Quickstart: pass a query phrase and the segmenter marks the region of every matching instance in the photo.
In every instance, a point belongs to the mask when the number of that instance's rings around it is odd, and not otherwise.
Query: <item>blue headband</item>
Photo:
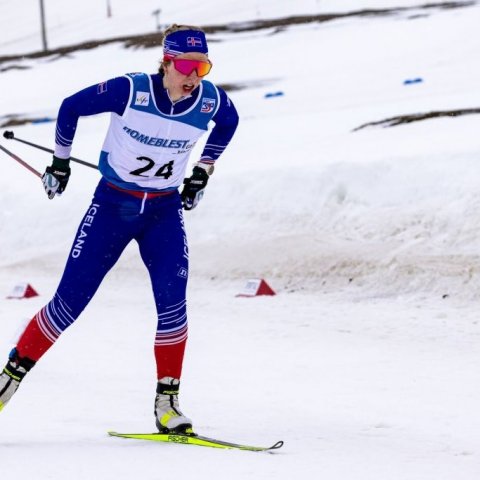
[[[163,51],[164,55],[175,56],[185,53],[192,52],[196,52],[208,54],[208,48],[206,38],[203,32],[195,30],[178,30],[168,35],[164,40],[164,46]]]

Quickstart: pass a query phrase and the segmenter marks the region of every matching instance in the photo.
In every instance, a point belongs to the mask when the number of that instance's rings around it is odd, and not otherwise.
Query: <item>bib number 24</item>
[[[140,161],[146,161],[147,163],[146,165],[140,168],[134,170],[129,173],[132,175],[147,177],[152,176],[150,170],[154,169],[155,165],[155,161],[149,157],[141,156],[136,159]],[[155,172],[153,176],[157,177],[161,177],[167,179],[173,174],[173,165],[174,161],[172,160],[163,165]],[[146,174],[147,171],[150,174]]]

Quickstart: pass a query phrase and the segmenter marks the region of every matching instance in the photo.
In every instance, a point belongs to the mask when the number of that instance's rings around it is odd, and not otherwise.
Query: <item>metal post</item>
[[[161,9],[157,9],[152,12],[153,17],[154,16],[155,16],[156,22],[156,28],[157,30],[161,30],[161,25],[159,21],[159,17],[161,13]]]
[[[40,6],[41,24],[42,40],[43,46],[43,50],[46,51],[48,50],[46,32],[45,17],[45,13],[44,4],[43,0],[40,0]]]

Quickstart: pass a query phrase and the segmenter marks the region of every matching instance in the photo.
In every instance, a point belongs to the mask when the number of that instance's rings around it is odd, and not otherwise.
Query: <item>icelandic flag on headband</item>
[[[195,37],[189,36],[191,37],[187,37],[187,45],[190,47],[202,47],[202,42],[201,38],[197,37]]]
[[[198,52],[208,54],[208,50],[207,41],[205,35],[202,31],[192,30],[179,30],[169,34],[164,41],[164,54],[174,56],[189,52]]]

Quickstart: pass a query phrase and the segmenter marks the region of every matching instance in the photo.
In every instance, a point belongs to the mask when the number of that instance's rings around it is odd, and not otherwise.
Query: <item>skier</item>
[[[114,265],[129,242],[137,240],[142,259],[150,275],[158,318],[154,349],[157,371],[157,384],[154,409],[156,425],[160,432],[192,432],[192,421],[180,411],[178,397],[187,333],[186,290],[188,274],[188,250],[182,211],[194,209],[202,197],[215,162],[228,145],[238,125],[238,116],[234,105],[222,89],[203,79],[212,70],[205,33],[197,27],[173,25],[164,32],[162,63],[157,74],[132,73],[103,82],[80,91],[63,101],[58,114],[53,161],[42,176],[45,191],[50,199],[64,192],[70,177],[69,157],[79,117],[111,111],[111,119],[99,160],[99,167],[102,177],[95,191],[92,202],[80,224],[55,296],[29,321],[0,376],[0,410],[7,404],[25,376],[65,330],[76,320],[92,298],[107,273]],[[185,172],[191,151],[211,120],[215,123],[198,162],[194,165],[191,176],[185,179]]]

